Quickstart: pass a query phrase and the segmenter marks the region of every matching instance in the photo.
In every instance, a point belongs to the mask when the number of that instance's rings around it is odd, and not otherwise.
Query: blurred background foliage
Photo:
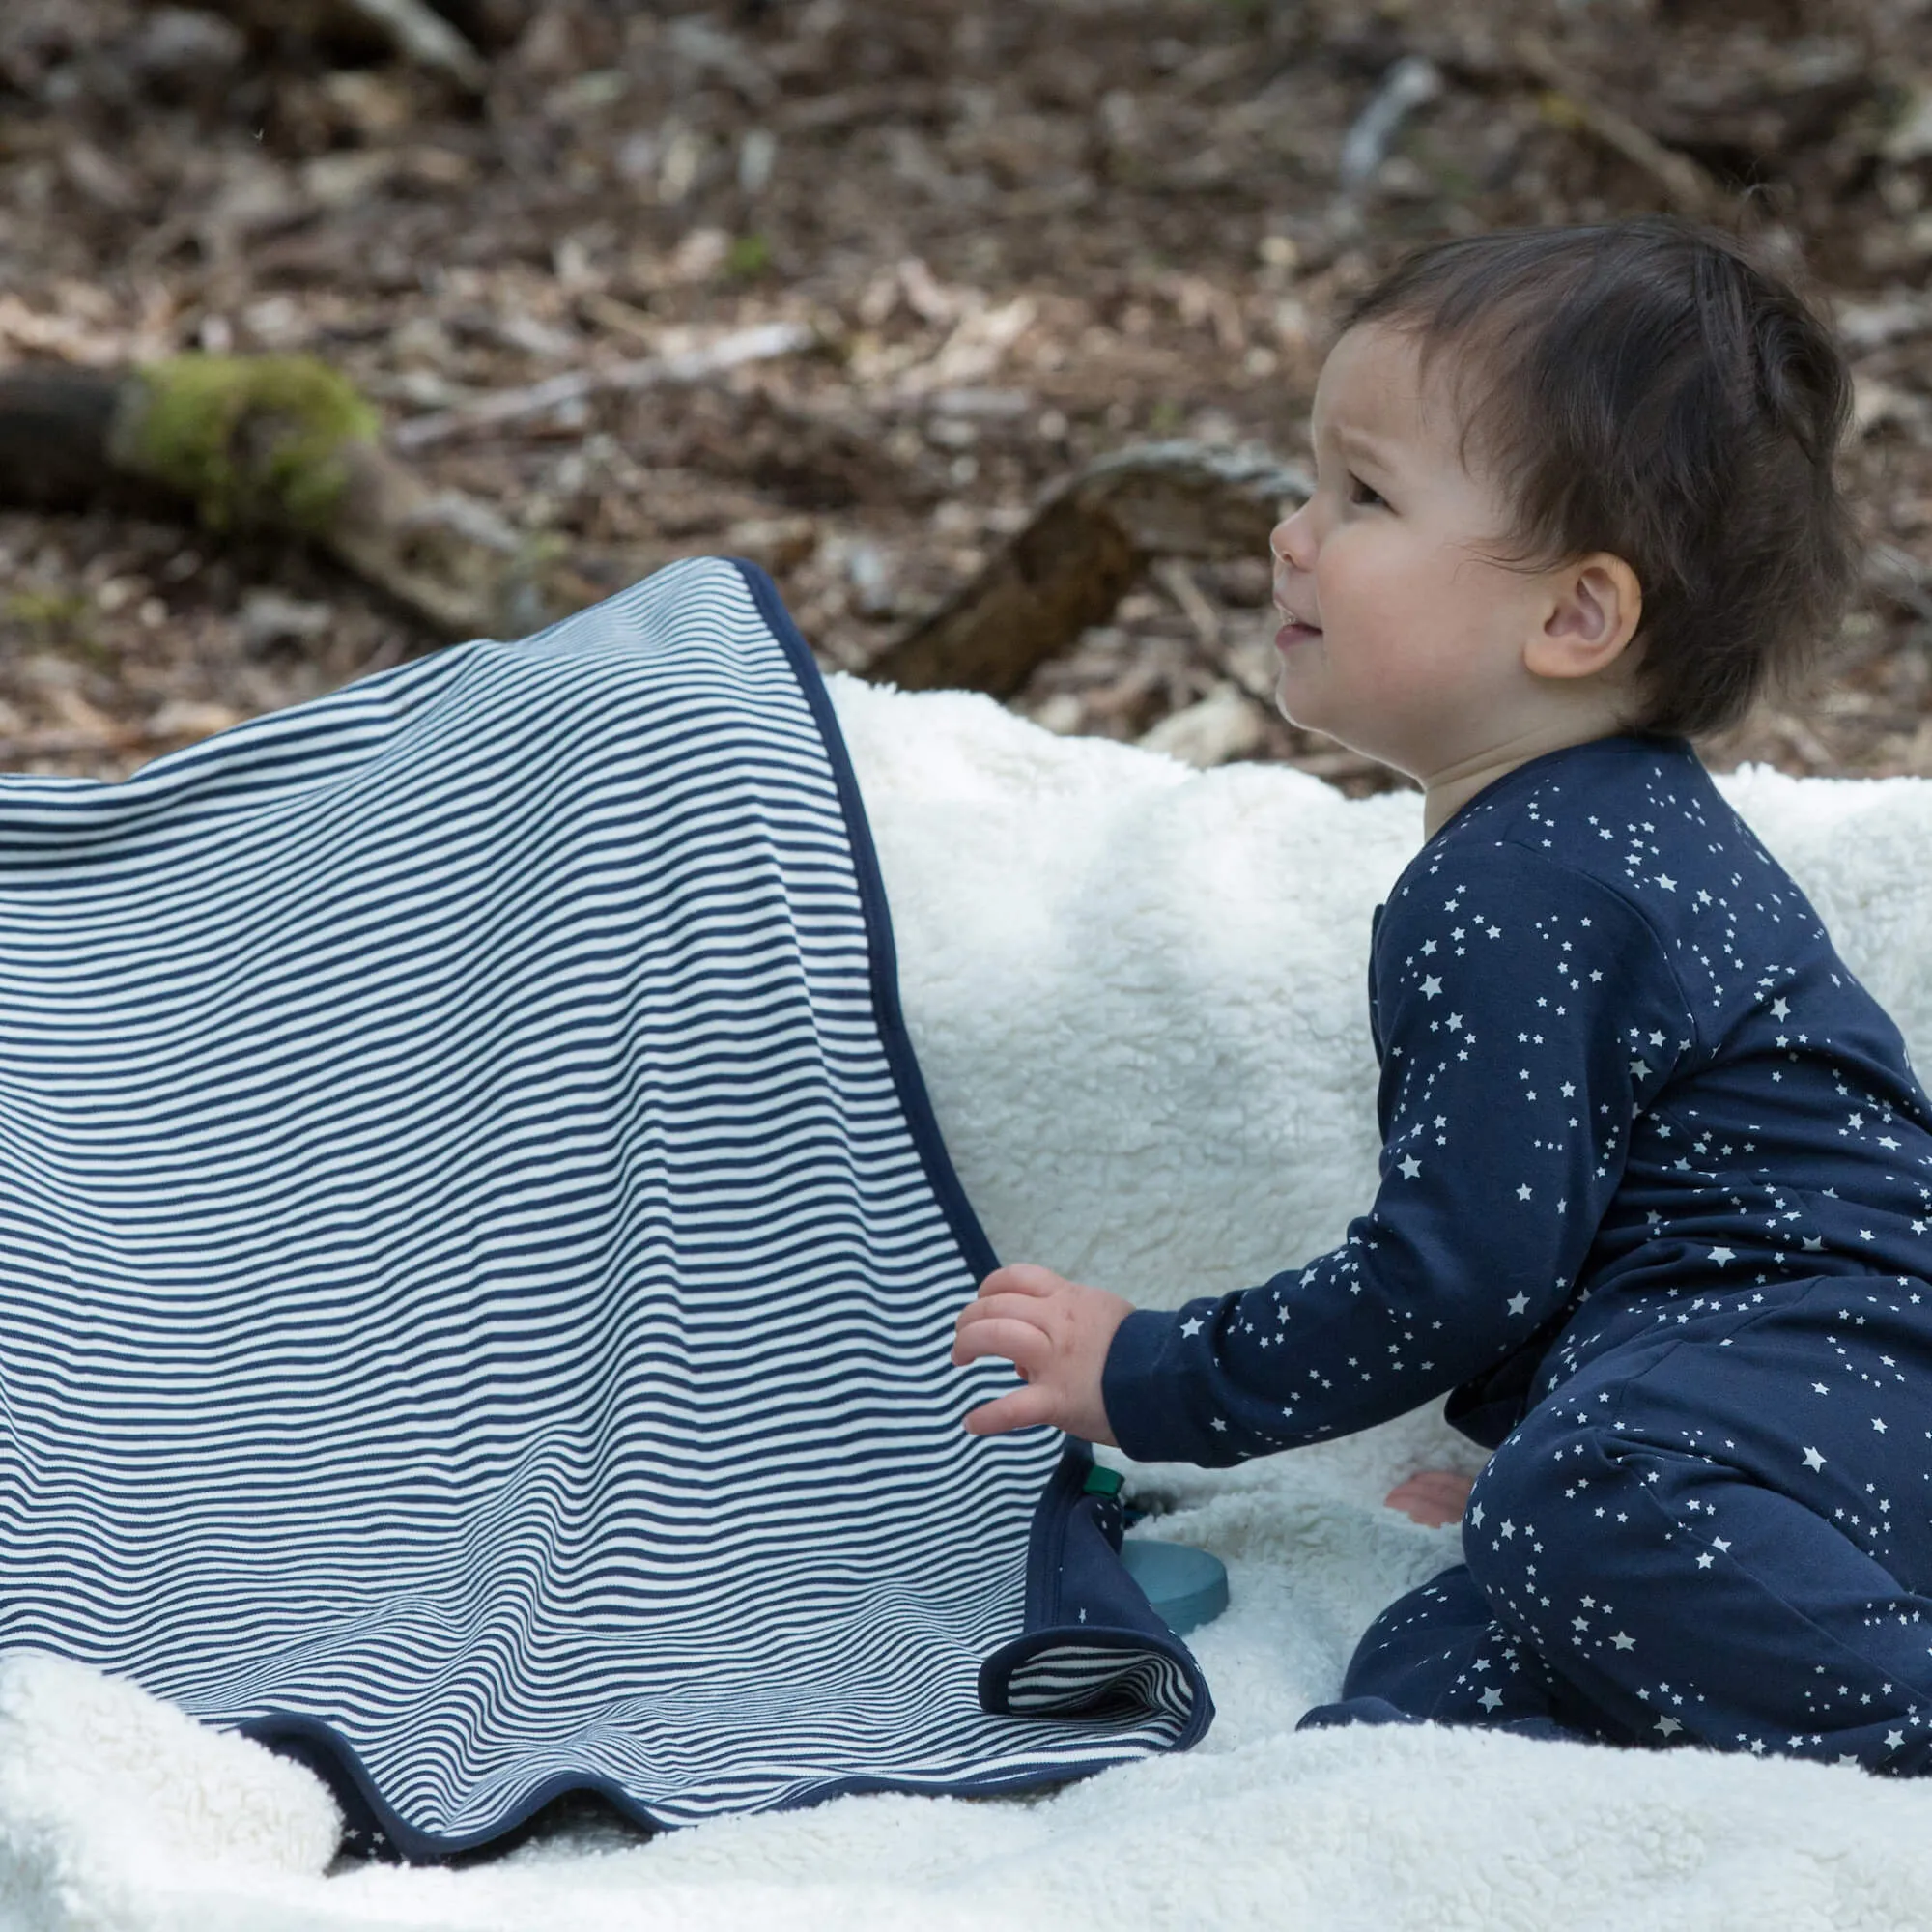
[[[1797,772],[1932,773],[1932,0],[821,0],[699,7],[561,0],[238,0],[192,9],[118,0],[8,0],[0,14],[0,368],[120,368],[187,352],[317,356],[351,377],[432,488],[462,492],[526,535],[645,558],[728,549],[766,560],[825,664],[858,670],[992,559],[1053,483],[1101,455],[1153,438],[1303,457],[1308,402],[1338,302],[1415,241],[1499,226],[1677,208],[1745,229],[1803,278],[1833,316],[1856,361],[1859,419],[1845,464],[1872,537],[1872,566],[1829,685],[1702,748],[1716,768],[1761,757]],[[102,504],[77,515],[0,507],[0,753],[12,766],[115,776],[160,749],[432,645],[419,617],[296,538],[199,530]],[[1266,566],[1259,556],[1158,564],[1010,700],[1053,729],[1154,741],[1194,759],[1291,759],[1357,793],[1401,781],[1271,713]],[[777,324],[779,350],[709,369],[715,345]]]

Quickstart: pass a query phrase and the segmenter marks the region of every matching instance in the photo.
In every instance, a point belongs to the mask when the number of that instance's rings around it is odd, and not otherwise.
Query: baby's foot
[[[1400,1511],[1426,1526],[1440,1526],[1460,1521],[1473,1486],[1473,1479],[1449,1470],[1422,1470],[1406,1479],[1388,1493],[1384,1505]]]

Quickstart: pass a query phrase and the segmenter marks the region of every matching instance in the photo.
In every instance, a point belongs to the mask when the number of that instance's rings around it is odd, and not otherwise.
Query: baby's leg
[[[1535,1649],[1495,1617],[1466,1566],[1456,1566],[1402,1598],[1378,1617],[1356,1648],[1343,1686],[1342,1701],[1308,1711],[1297,1728],[1321,1728],[1346,1724],[1426,1720],[1455,1724],[1479,1724],[1535,1736],[1599,1738],[1605,1734],[1585,1702],[1545,1667]]]
[[[1898,1774],[1932,1770],[1932,1380],[1923,1330],[1932,1296],[1912,1307],[1918,1284],[1839,1280],[1783,1288],[1772,1312],[1753,1313],[1747,1299],[1706,1305],[1597,1356],[1527,1417],[1478,1479],[1463,1529],[1470,1581],[1495,1622],[1485,1631],[1465,1604],[1464,1657],[1415,1617],[1420,1592],[1384,1613],[1358,1651],[1348,1688],[1356,1701],[1377,1696],[1413,1716],[1496,1724],[1538,1712],[1595,1736],[1855,1762]],[[1507,1646],[1519,1667],[1492,1702],[1472,1682],[1496,1673]]]

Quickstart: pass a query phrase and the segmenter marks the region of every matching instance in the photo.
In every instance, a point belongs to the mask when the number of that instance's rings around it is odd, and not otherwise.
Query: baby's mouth
[[[1322,636],[1321,627],[1304,621],[1278,604],[1276,609],[1285,620],[1275,636],[1276,648],[1285,652],[1296,644]]]

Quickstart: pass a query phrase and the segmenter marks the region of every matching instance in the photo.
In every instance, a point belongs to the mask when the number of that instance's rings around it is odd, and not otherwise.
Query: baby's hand
[[[1117,1446],[1103,1407],[1101,1375],[1114,1334],[1134,1305],[1109,1291],[1075,1284],[1041,1266],[1019,1264],[1000,1268],[988,1276],[958,1319],[952,1359],[958,1366],[988,1355],[1010,1359],[1027,1386],[971,1410],[963,1424],[970,1434],[986,1435],[1048,1423],[1091,1442]]]

